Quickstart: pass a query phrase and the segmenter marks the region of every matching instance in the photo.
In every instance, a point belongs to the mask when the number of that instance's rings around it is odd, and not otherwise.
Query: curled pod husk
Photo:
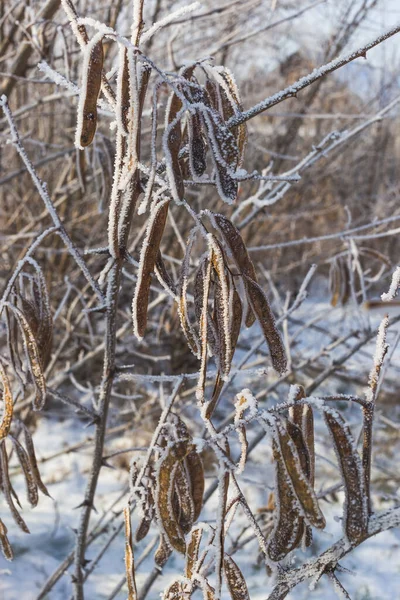
[[[28,454],[18,440],[12,436],[10,436],[12,442],[19,462],[23,473],[25,478],[27,493],[28,500],[31,506],[35,507],[38,502],[38,487],[34,477]]]
[[[211,219],[214,225],[222,235],[231,253],[240,274],[245,275],[257,283],[258,281],[254,265],[249,256],[246,246],[238,229],[234,226],[232,222],[223,215],[210,213]],[[246,326],[249,327],[255,322],[255,316],[250,306],[246,316]],[[246,280],[244,280],[245,288],[247,292]]]
[[[274,368],[279,374],[283,374],[286,370],[287,366],[287,360],[284,345],[275,323],[275,319],[266,295],[260,286],[250,278],[245,276],[246,283],[250,304],[262,330],[270,352],[272,364]]]
[[[97,126],[97,102],[101,87],[103,63],[104,59],[103,45],[101,39],[91,47],[89,44],[86,50],[87,58],[85,56],[81,96],[78,109],[81,112],[78,115],[78,121],[77,138],[80,148],[90,145],[94,137]]]
[[[193,501],[194,508],[193,523],[199,518],[202,508],[205,484],[205,480],[203,464],[200,456],[196,450],[193,447],[188,453],[184,460],[190,480],[191,493]]]
[[[298,543],[303,530],[303,523],[298,510],[298,504],[291,485],[278,444],[273,439],[272,447],[275,466],[276,480],[275,494],[277,499],[275,503],[275,518],[274,527],[268,540],[268,554],[270,559],[275,562],[282,560],[286,555],[296,547]]]
[[[0,440],[8,436],[13,416],[13,398],[12,396],[10,382],[4,367],[0,360],[0,378],[3,389],[2,399],[3,403],[3,413],[2,418],[0,424]]]
[[[184,187],[183,178],[179,161],[179,153],[181,146],[182,137],[181,128],[181,122],[177,115],[182,108],[182,101],[174,92],[170,97],[168,102],[166,114],[166,130],[164,136],[164,147],[167,160],[167,174],[170,185],[173,198],[178,201],[184,200]]]
[[[169,199],[161,200],[153,210],[151,214],[140,254],[138,277],[132,304],[132,312],[134,333],[138,339],[142,339],[144,335],[147,323],[147,314],[151,281],[152,275],[156,262],[162,237],[164,230],[168,212]]]
[[[2,551],[4,556],[8,561],[12,561],[14,556],[13,553],[12,549],[7,536],[7,528],[1,519],[0,520],[0,543]]]
[[[192,529],[190,536],[189,542],[187,545],[186,557],[185,566],[185,575],[188,579],[192,579],[198,559],[199,550],[202,538],[203,532],[202,528],[197,527],[197,528]]]
[[[340,414],[336,411],[326,408],[324,412],[325,421],[333,438],[334,446],[342,475],[344,484],[345,499],[344,510],[344,528],[345,534],[351,544],[357,544],[364,539],[368,531],[368,515],[367,496],[365,492],[365,487],[362,463],[349,428]]]
[[[167,543],[179,552],[185,555],[186,545],[184,534],[177,520],[173,505],[174,495],[174,484],[176,471],[180,463],[191,449],[186,442],[178,442],[166,449],[165,455],[161,460],[156,473],[156,484],[155,503],[158,520],[164,534],[165,534]]]
[[[165,536],[161,534],[160,537],[160,541],[155,553],[154,558],[155,563],[161,568],[165,565],[172,552],[172,550],[170,546],[166,540]]]
[[[320,509],[318,501],[313,488],[303,470],[300,457],[295,444],[284,425],[283,421],[277,419],[276,425],[279,442],[279,447],[285,467],[291,482],[294,493],[299,503],[302,514],[310,524],[317,528],[321,529],[325,527],[325,519]]]
[[[22,423],[22,429],[23,427],[25,446],[26,450],[29,457],[29,460],[34,478],[38,487],[43,494],[49,497],[51,497],[45,485],[42,480],[38,467],[33,441],[32,437],[26,425]]]
[[[231,596],[232,600],[250,600],[249,594],[245,579],[240,569],[234,560],[229,555],[225,555],[224,562],[224,569],[227,586]]]
[[[24,520],[19,513],[16,508],[13,501],[12,494],[12,486],[9,478],[8,463],[7,450],[6,452],[5,439],[0,442],[0,462],[1,472],[0,479],[2,483],[2,489],[4,496],[14,520],[21,530],[26,533],[30,533],[30,532]]]

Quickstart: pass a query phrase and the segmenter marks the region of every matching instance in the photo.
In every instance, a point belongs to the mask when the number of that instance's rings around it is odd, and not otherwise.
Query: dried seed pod
[[[0,360],[0,378],[3,389],[2,400],[4,405],[2,419],[0,425],[0,440],[8,436],[12,420],[13,414],[13,399],[9,379],[3,365]]]
[[[160,539],[159,545],[155,553],[154,558],[155,563],[161,568],[165,565],[172,552],[172,550],[165,538],[165,536],[161,534]]]
[[[121,49],[121,56],[123,67],[120,75],[121,79],[117,92],[117,108],[119,111],[119,118],[125,132],[128,133],[128,120],[130,104],[130,93],[129,70],[129,64],[127,50],[125,47]]]
[[[175,200],[180,201],[184,199],[184,187],[182,174],[179,159],[179,153],[181,146],[182,136],[180,119],[178,119],[178,114],[182,108],[182,102],[174,92],[169,99],[166,112],[166,130],[164,136],[164,149],[167,159],[167,172],[172,194]]]
[[[215,170],[215,179],[218,193],[221,199],[231,205],[236,200],[238,191],[238,182],[231,174],[237,169],[238,153],[235,138],[225,125],[222,119],[215,112],[211,116],[204,112],[202,117],[206,126],[206,131],[212,160]]]
[[[248,407],[247,400],[245,396],[240,396],[235,404],[235,413],[234,422],[239,439],[239,441],[241,448],[241,454],[237,469],[237,473],[242,473],[244,469],[247,457],[248,443],[246,435],[246,430],[244,425],[239,425],[240,420],[244,418],[243,417],[245,412]]]
[[[226,274],[225,264],[226,260],[223,252],[217,240],[211,233],[207,237],[211,254],[211,260],[213,268],[217,278],[215,286],[215,303],[214,307],[215,315],[215,321],[217,330],[219,345],[219,368],[223,378],[229,374],[232,356],[231,339],[230,306],[229,297],[229,280]]]
[[[193,291],[195,315],[197,322],[200,323],[202,314],[204,295],[204,283],[207,277],[210,259],[208,255],[206,255],[201,258],[195,278]],[[211,316],[208,313],[207,324],[207,341],[210,350],[210,354],[214,355],[218,354],[218,347],[219,345],[217,332]]]
[[[103,63],[104,59],[103,45],[101,40],[93,45],[89,44],[86,50],[87,57],[85,57],[81,96],[79,103],[78,124],[76,136],[78,142],[78,147],[82,148],[90,145],[95,135],[97,124],[97,102],[101,87]]]
[[[337,305],[340,299],[341,285],[340,277],[340,273],[336,259],[331,262],[329,273],[329,280],[331,295],[331,306],[334,307]]]
[[[239,336],[241,327],[242,319],[242,303],[239,295],[232,281],[231,290],[231,299],[230,303],[231,321],[231,361],[233,358]]]
[[[297,501],[290,482],[278,444],[274,439],[272,445],[276,476],[276,484],[275,491],[277,498],[275,505],[276,516],[273,530],[268,541],[268,554],[271,560],[276,562],[283,559],[287,554],[295,548],[299,541],[299,538],[302,531],[302,521],[297,506]]]
[[[196,522],[200,515],[202,509],[205,484],[205,480],[203,464],[200,456],[197,451],[193,448],[184,459],[190,479],[191,489],[191,493],[194,507],[193,522]]]
[[[189,542],[187,546],[186,558],[185,567],[185,575],[188,579],[192,579],[198,559],[198,555],[203,533],[203,529],[198,527],[193,529],[192,529]]]
[[[285,466],[293,487],[293,490],[300,504],[304,516],[310,524],[317,528],[325,528],[325,519],[321,511],[314,491],[301,466],[301,461],[297,450],[282,421],[278,420],[276,423],[279,440],[279,446]]]
[[[0,442],[0,456],[1,474],[0,479],[2,482],[2,489],[4,496],[14,520],[21,530],[26,533],[30,533],[30,532],[24,520],[19,513],[16,508],[13,501],[12,496],[13,491],[9,477],[8,466],[8,460],[6,448],[5,443],[5,439]]]
[[[340,414],[336,410],[325,408],[324,413],[325,420],[333,439],[335,450],[343,478],[345,495],[344,516],[344,531],[350,543],[356,545],[366,537],[368,530],[368,514],[367,497],[365,491],[363,468],[357,449],[349,428]]]
[[[206,145],[203,138],[201,124],[201,120],[199,114],[188,114],[189,149],[189,163],[193,178],[200,177],[204,174],[207,166],[206,157]]]
[[[24,345],[26,350],[31,374],[35,385],[36,391],[35,397],[33,401],[33,410],[41,410],[44,405],[46,397],[46,385],[41,363],[39,350],[35,338],[27,320],[21,310],[14,306],[13,305],[12,309],[19,323],[21,332],[22,332]]]
[[[7,528],[0,518],[0,543],[4,557],[9,561],[12,561],[14,556],[13,553],[12,549],[7,536]]]
[[[155,501],[156,510],[159,522],[166,537],[166,541],[175,549],[184,554],[186,550],[186,544],[183,532],[178,522],[173,507],[173,498],[175,474],[179,464],[191,449],[186,442],[177,442],[166,450],[165,456],[161,460],[157,473]]]
[[[26,484],[28,501],[30,502],[31,506],[35,507],[38,502],[38,487],[33,474],[28,454],[27,453],[21,444],[14,436],[10,436],[12,442],[14,447],[22,470],[25,478]]]
[[[36,456],[32,437],[28,429],[24,423],[21,423],[23,429],[24,435],[25,445],[34,478],[38,487],[45,496],[51,497],[46,487],[41,478],[37,463],[37,459]]]
[[[242,108],[239,96],[239,92],[232,73],[226,68],[222,68],[219,73],[223,80],[224,86],[222,87],[220,95],[224,120],[227,121],[232,117],[242,111]],[[238,161],[239,168],[243,163],[245,146],[247,139],[247,128],[245,123],[243,123],[238,126],[233,128],[232,131],[235,137],[239,152]]]
[[[284,346],[279,332],[275,324],[275,320],[267,298],[261,287],[253,280],[245,276],[246,284],[250,302],[252,309],[256,316],[265,337],[271,356],[272,364],[274,368],[279,374],[283,374],[286,370],[287,366],[287,360]]]
[[[246,247],[242,237],[239,231],[232,223],[229,219],[222,215],[209,213],[213,224],[222,235],[231,253],[237,268],[240,273],[252,279],[253,281],[258,282],[254,265],[250,258]],[[254,314],[250,308],[246,316],[246,326],[249,327],[254,323],[255,319]],[[244,280],[245,285],[246,287],[246,281]]]
[[[174,488],[174,494],[178,502],[178,511],[176,511],[176,516],[180,527],[184,534],[186,534],[191,530],[194,520],[194,504],[192,496],[191,483],[189,480],[185,470],[184,464],[182,462],[178,464],[175,474]]]
[[[211,281],[211,260],[207,261],[205,277],[203,283],[203,298],[199,326],[199,333],[201,348],[201,352],[200,357],[201,361],[198,381],[196,389],[196,397],[199,403],[203,404],[205,399],[205,389],[207,365],[208,345],[209,314],[208,311],[208,303]]]
[[[147,321],[147,313],[151,280],[152,275],[156,262],[168,212],[169,200],[167,199],[159,202],[152,212],[146,232],[141,251],[139,265],[137,282],[133,299],[132,306],[133,323],[134,333],[138,339],[142,339],[145,333]]]
[[[351,290],[350,289],[350,274],[348,266],[346,257],[339,260],[339,266],[341,287],[340,294],[340,301],[343,307],[346,305],[350,297]]]
[[[230,593],[232,600],[250,600],[249,594],[245,579],[240,569],[231,556],[225,554],[224,563],[224,570],[228,589]]]
[[[128,600],[137,600],[137,590],[136,585],[135,572],[133,548],[132,539],[131,522],[130,511],[129,507],[125,507],[124,510],[125,536],[125,558],[126,578],[128,590]]]

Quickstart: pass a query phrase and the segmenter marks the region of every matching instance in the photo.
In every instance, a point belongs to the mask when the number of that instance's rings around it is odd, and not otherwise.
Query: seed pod
[[[242,111],[242,107],[239,97],[239,92],[236,83],[232,74],[228,69],[225,68],[219,73],[223,80],[225,85],[222,88],[220,94],[224,119],[226,122],[232,117]],[[245,123],[243,123],[238,126],[233,128],[232,131],[235,137],[239,152],[238,163],[239,168],[242,165],[244,157],[244,152],[247,139],[247,128]]]
[[[241,571],[238,566],[233,559],[229,555],[225,555],[224,562],[224,570],[228,589],[230,593],[232,600],[250,600],[249,594],[245,579]]]
[[[0,543],[4,557],[9,561],[12,561],[14,556],[13,553],[12,549],[7,536],[7,528],[0,518]]]
[[[275,320],[267,298],[261,287],[253,280],[245,276],[246,285],[252,309],[255,314],[260,325],[267,343],[271,356],[272,364],[274,368],[279,374],[283,374],[286,370],[287,366],[287,361],[284,346],[279,332],[275,324]]]
[[[247,457],[248,443],[246,435],[246,430],[244,425],[239,425],[240,420],[243,419],[244,414],[247,408],[248,408],[247,401],[245,396],[240,396],[235,404],[235,413],[234,422],[239,439],[239,441],[241,448],[241,454],[237,470],[238,473],[242,473],[244,469]]]
[[[323,529],[325,526],[325,520],[320,508],[314,491],[301,467],[301,461],[295,445],[292,440],[282,422],[277,419],[276,424],[279,441],[279,446],[284,464],[292,485],[294,493],[298,500],[302,510],[303,515],[312,526]]]
[[[289,552],[295,548],[298,542],[302,526],[302,522],[297,507],[297,503],[283,460],[278,444],[274,439],[272,445],[276,476],[276,484],[275,491],[277,498],[275,505],[276,516],[273,530],[268,541],[268,554],[271,560],[276,562],[283,559]]]
[[[179,295],[178,312],[182,329],[190,349],[197,358],[200,358],[200,343],[196,334],[190,322],[187,307],[187,291],[189,280],[189,276],[190,254],[196,239],[197,231],[195,228],[190,234],[188,239],[184,258],[183,258],[180,276],[179,289]]]
[[[173,509],[173,498],[175,474],[179,464],[190,450],[188,446],[187,442],[177,442],[166,450],[166,453],[159,466],[157,473],[155,503],[158,519],[163,531],[166,536],[166,540],[170,545],[184,555],[186,549],[186,544],[184,536]]]
[[[130,511],[129,507],[125,507],[124,510],[125,534],[125,558],[126,578],[128,589],[128,600],[137,600],[137,592],[135,574],[134,557],[133,550],[131,526],[131,522]]]
[[[187,546],[186,558],[185,567],[185,575],[188,579],[192,579],[198,559],[198,555],[203,532],[203,528],[196,528],[192,529],[189,542]]]
[[[231,290],[231,299],[230,303],[231,309],[230,308],[231,314],[231,360],[232,362],[240,332],[242,320],[242,303],[239,295],[232,281]]]
[[[103,63],[104,59],[103,45],[101,40],[90,47],[88,46],[86,52],[89,55],[85,59],[82,85],[81,98],[79,102],[78,125],[76,137],[79,142],[78,146],[82,148],[90,145],[94,137],[97,125],[97,102],[101,87]]]
[[[186,586],[184,582],[180,580],[177,580],[170,584],[167,589],[163,592],[162,600],[190,600],[191,593],[185,589]]]
[[[181,124],[180,119],[172,125],[182,107],[182,103],[177,95],[174,93],[170,96],[166,112],[166,131],[164,135],[164,148],[167,159],[167,167],[166,169],[171,189],[172,194],[175,200],[180,201],[184,199],[184,187],[181,169],[179,162],[179,153],[181,146],[182,135],[181,132]]]
[[[362,464],[349,428],[340,414],[336,411],[326,408],[324,412],[325,421],[332,435],[335,451],[337,456],[343,479],[345,496],[344,513],[344,531],[350,543],[356,545],[362,541],[368,532],[368,511]]]
[[[174,282],[168,272],[165,265],[162,255],[160,251],[158,251],[155,266],[155,272],[159,280],[161,280],[166,288],[168,288],[175,297],[177,293],[176,286]]]
[[[196,522],[200,515],[202,509],[205,484],[205,480],[203,464],[200,456],[195,449],[192,449],[184,459],[186,464],[188,473],[190,478],[191,492],[194,507],[193,522]]]
[[[46,385],[41,363],[40,356],[36,340],[23,312],[13,305],[12,309],[17,318],[23,338],[24,345],[26,350],[29,363],[30,371],[34,381],[36,392],[33,402],[33,410],[41,410],[44,405],[46,397]]]
[[[0,440],[8,436],[12,420],[13,414],[13,400],[10,383],[7,374],[1,361],[0,362],[0,378],[2,385],[3,389],[2,400],[4,405],[2,419],[0,425]]]
[[[1,474],[0,479],[2,482],[2,490],[4,494],[5,499],[8,505],[15,522],[20,528],[20,529],[26,533],[30,533],[30,532],[24,520],[19,513],[16,508],[13,501],[12,496],[12,488],[11,483],[9,478],[8,465],[8,460],[6,448],[5,443],[5,439],[0,442],[0,458]]]
[[[334,307],[337,305],[340,299],[341,284],[340,277],[340,272],[338,266],[336,258],[331,263],[329,274],[329,280],[331,295],[331,306]]]
[[[147,320],[147,312],[152,273],[154,270],[165,225],[168,212],[169,200],[167,199],[161,201],[154,209],[150,217],[142,247],[139,262],[138,277],[132,304],[133,323],[134,333],[138,339],[142,339],[146,330]]]
[[[28,501],[30,502],[31,506],[35,507],[38,502],[38,489],[32,470],[28,455],[27,453],[18,440],[12,436],[10,436],[12,442],[16,452],[20,465],[25,477],[27,492]]]
[[[154,556],[154,560],[157,565],[162,568],[166,563],[172,552],[171,548],[166,540],[164,535],[160,534],[160,540],[159,545],[156,551]]]
[[[204,112],[202,117],[206,126],[206,131],[212,160],[215,170],[215,178],[218,193],[221,199],[231,205],[236,200],[238,191],[238,183],[231,173],[237,169],[238,153],[235,138],[225,125],[222,119],[215,112],[211,116]]]
[[[34,478],[38,487],[45,496],[51,497],[46,487],[41,478],[37,463],[35,451],[32,437],[28,429],[24,423],[22,423],[22,429],[23,427],[25,445]]]
[[[225,241],[228,246],[234,260],[237,268],[240,273],[247,276],[257,283],[258,281],[254,265],[250,258],[246,247],[242,237],[239,231],[231,222],[231,221],[222,215],[209,213],[214,225],[222,235]],[[254,323],[255,317],[253,312],[250,307],[246,317],[246,326],[249,327]],[[244,279],[245,288],[246,286],[246,280]]]
[[[179,463],[175,472],[174,491],[174,496],[176,497],[178,504],[178,511],[175,512],[179,525],[184,534],[186,534],[191,530],[194,520],[194,505],[191,488],[191,483],[188,479],[183,463]]]
[[[203,404],[205,399],[205,388],[207,364],[208,342],[209,317],[208,310],[208,303],[211,281],[211,259],[207,263],[207,267],[203,284],[203,297],[199,328],[199,333],[201,348],[201,356],[200,354],[201,361],[198,381],[196,391],[196,397],[199,403]]]
[[[188,114],[189,149],[189,163],[193,178],[200,177],[204,174],[207,166],[206,157],[206,146],[203,138],[201,124],[201,120],[198,114]]]
[[[215,306],[214,304],[215,320],[219,343],[219,368],[223,378],[229,374],[232,356],[231,339],[230,309],[229,294],[229,282],[225,268],[225,256],[215,236],[209,233],[208,238],[209,247],[211,252],[211,259],[214,271],[217,277],[215,288]]]

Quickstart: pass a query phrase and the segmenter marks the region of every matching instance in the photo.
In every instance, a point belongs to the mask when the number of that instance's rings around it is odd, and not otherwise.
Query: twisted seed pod
[[[87,66],[87,72],[84,76],[84,82],[82,86],[83,101],[80,101],[79,106],[83,113],[78,116],[78,126],[77,137],[80,147],[85,147],[91,144],[95,134],[97,126],[97,100],[101,89],[102,73],[104,58],[103,45],[101,39],[89,50],[89,58]]]
[[[0,543],[4,557],[9,561],[12,561],[14,556],[13,553],[12,549],[7,536],[7,528],[0,518]]]
[[[276,476],[276,483],[275,492],[277,499],[275,506],[275,512],[276,514],[274,526],[268,541],[268,554],[271,560],[276,562],[283,559],[286,555],[296,547],[303,529],[301,520],[297,506],[297,501],[292,489],[291,485],[278,444],[274,439],[272,445]]]
[[[337,456],[343,479],[345,496],[344,515],[344,530],[348,539],[351,544],[359,544],[367,534],[368,530],[368,514],[367,497],[365,491],[363,468],[357,449],[349,428],[342,417],[338,412],[331,409],[325,409],[324,414],[325,421],[333,438],[335,451]]]
[[[161,461],[157,474],[156,485],[155,504],[158,518],[166,537],[166,541],[175,549],[184,555],[186,548],[186,544],[183,532],[176,518],[173,505],[174,479],[179,464],[191,449],[186,442],[178,442],[168,448],[164,457]]]
[[[232,600],[250,600],[249,594],[245,579],[240,569],[231,556],[225,554],[224,563],[224,570],[228,589],[230,593]]]
[[[153,211],[149,221],[141,251],[139,264],[138,277],[132,304],[132,310],[134,333],[138,339],[142,339],[144,335],[147,323],[147,315],[151,278],[156,262],[168,212],[169,200],[167,199],[161,201]]]
[[[3,388],[2,400],[4,405],[2,419],[0,423],[0,440],[8,436],[12,420],[13,414],[13,401],[10,384],[7,374],[1,361],[0,362],[0,378]]]
[[[27,453],[21,444],[17,439],[12,436],[10,436],[12,442],[14,447],[22,470],[25,478],[26,484],[28,501],[30,502],[31,506],[35,507],[38,502],[38,487],[33,474],[29,458]]]
[[[245,276],[246,284],[250,302],[252,309],[255,314],[260,325],[267,343],[271,356],[272,364],[274,368],[279,374],[283,374],[286,370],[287,366],[287,360],[284,346],[279,332],[275,324],[274,316],[270,307],[268,299],[260,286],[250,278]]]
[[[196,528],[192,529],[189,542],[187,546],[186,558],[185,567],[185,575],[188,579],[192,579],[198,559],[198,555],[203,532],[203,528]]]
[[[279,447],[285,467],[291,482],[295,496],[298,500],[305,518],[313,526],[321,529],[325,527],[325,520],[318,503],[315,493],[306,476],[302,468],[300,458],[294,443],[282,421],[277,420],[276,424],[279,441]]]
[[[159,545],[156,551],[154,556],[154,560],[157,565],[162,568],[166,563],[172,552],[172,550],[170,546],[166,540],[164,535],[160,534],[160,540]]]
[[[2,483],[2,489],[4,496],[14,520],[21,530],[26,533],[30,533],[30,532],[24,520],[19,513],[16,508],[13,501],[12,496],[12,488],[11,483],[9,478],[8,463],[7,450],[6,452],[5,439],[0,442],[0,460],[1,472],[0,479]]]

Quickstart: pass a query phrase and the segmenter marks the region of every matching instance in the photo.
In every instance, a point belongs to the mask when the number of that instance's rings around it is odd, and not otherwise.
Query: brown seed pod
[[[233,225],[231,221],[224,216],[219,214],[210,214],[211,220],[215,226],[222,235],[231,253],[237,268],[241,274],[251,278],[253,281],[258,282],[254,265],[250,258],[246,247],[242,237],[238,229]],[[250,307],[246,317],[246,326],[249,327],[255,322],[255,316]]]
[[[95,134],[97,125],[97,102],[101,87],[103,63],[104,59],[103,46],[101,39],[90,49],[87,64],[83,63],[86,70],[83,80],[81,93],[83,96],[79,103],[79,109],[82,113],[78,117],[77,139],[79,140],[79,146],[83,148],[91,144]]]
[[[197,451],[193,448],[187,455],[184,460],[190,480],[192,498],[194,507],[193,522],[196,522],[200,515],[202,509],[205,484],[205,480],[203,464],[200,456]]]
[[[234,422],[238,436],[241,449],[241,454],[240,459],[238,465],[238,473],[243,472],[247,458],[248,443],[246,434],[246,430],[244,425],[239,425],[240,420],[243,419],[244,414],[247,408],[248,408],[247,401],[245,396],[239,396],[237,401],[235,404],[235,413]]]
[[[368,530],[368,514],[367,497],[365,491],[363,468],[357,449],[349,428],[340,414],[336,410],[325,408],[324,413],[325,421],[332,436],[335,450],[343,478],[345,495],[344,516],[344,531],[350,543],[355,545],[361,542],[367,534]]]
[[[35,397],[33,401],[33,410],[41,410],[44,405],[46,397],[46,385],[41,363],[39,350],[33,333],[27,320],[21,310],[14,306],[11,307],[16,317],[22,333],[23,340],[27,355],[31,374],[35,385],[36,391]]]
[[[287,360],[284,346],[279,332],[275,324],[275,320],[267,298],[261,287],[249,277],[245,276],[247,290],[252,309],[255,314],[260,325],[267,343],[271,356],[272,364],[274,368],[279,374],[283,374],[286,370],[287,366]]]
[[[229,374],[232,358],[231,335],[230,310],[230,289],[229,280],[226,273],[226,258],[215,236],[208,234],[208,241],[211,254],[211,261],[216,277],[214,303],[214,318],[216,326],[219,345],[219,369],[223,378]]]
[[[208,304],[211,281],[211,260],[209,260],[206,265],[206,271],[203,283],[203,296],[201,312],[199,323],[199,334],[201,349],[200,357],[201,361],[200,366],[199,376],[196,389],[196,397],[199,403],[203,404],[205,400],[205,390],[208,352],[208,341],[209,319]]]
[[[155,271],[157,276],[171,292],[175,297],[177,293],[176,286],[170,275],[167,270],[160,250],[157,254],[157,257],[155,265]]]
[[[198,555],[203,533],[203,528],[194,528],[191,532],[189,542],[187,546],[186,558],[185,567],[185,575],[188,579],[192,579],[198,559]]]
[[[163,592],[162,600],[189,600],[191,595],[190,590],[187,590],[185,582],[178,580],[170,584],[167,589]]]
[[[0,442],[0,458],[1,474],[0,479],[2,482],[2,489],[4,496],[14,520],[21,530],[26,533],[30,533],[30,532],[24,520],[19,513],[16,508],[13,501],[12,496],[12,488],[11,483],[9,478],[8,463],[7,450],[6,452],[5,439]]]
[[[206,131],[212,160],[215,170],[215,180],[218,193],[221,199],[229,204],[235,203],[238,192],[238,181],[232,176],[231,172],[236,170],[238,158],[238,151],[234,137],[224,124],[222,119],[218,118],[216,112],[211,116],[204,112],[203,117],[206,127]]]
[[[166,116],[165,150],[170,160],[167,161],[167,173],[173,196],[175,200],[180,201],[184,199],[184,187],[182,174],[179,159],[179,153],[181,146],[182,136],[180,119],[173,125],[171,125],[176,119],[179,112],[182,108],[182,102],[174,92],[170,97],[167,107]]]
[[[220,75],[223,79],[227,89],[225,90],[222,86],[220,89],[220,94],[224,119],[226,121],[242,110],[238,89],[232,74],[227,68],[220,72]],[[240,167],[243,163],[245,146],[247,139],[247,128],[245,123],[243,123],[238,126],[233,128],[232,131],[235,137],[239,152],[238,153],[238,166]]]
[[[179,286],[179,293],[178,312],[181,326],[189,347],[193,354],[198,358],[200,358],[200,342],[196,333],[191,323],[190,322],[187,307],[187,292],[189,280],[190,254],[196,239],[197,231],[193,229],[189,236],[184,257],[182,263]]]
[[[191,449],[186,442],[178,442],[166,449],[166,454],[162,459],[157,472],[155,501],[156,511],[159,522],[166,537],[166,541],[175,549],[184,555],[186,549],[186,544],[183,532],[176,518],[173,506],[173,498],[175,474],[179,464]]]
[[[180,527],[184,534],[186,534],[191,530],[194,520],[194,504],[192,496],[191,483],[187,475],[183,462],[180,462],[175,472],[174,491],[174,496],[176,497],[178,504],[178,509],[175,513]]]
[[[146,232],[140,255],[138,277],[132,304],[132,312],[134,333],[138,339],[142,339],[145,333],[147,322],[147,313],[151,280],[156,262],[168,212],[169,200],[166,199],[159,202],[152,212]]]
[[[26,483],[28,501],[30,502],[31,506],[35,507],[38,502],[38,487],[33,474],[28,454],[27,453],[21,444],[14,436],[10,436],[12,442],[16,452],[17,457],[24,475]]]
[[[132,536],[131,525],[130,508],[125,506],[124,511],[125,535],[125,560],[126,578],[128,590],[128,600],[137,600],[137,592],[135,575],[134,556],[133,551]]]
[[[12,561],[14,556],[13,553],[12,549],[7,536],[7,528],[0,518],[0,543],[4,557],[9,561]]]
[[[232,600],[250,600],[249,594],[245,579],[240,569],[231,556],[225,554],[224,563],[224,570],[228,589],[230,593]]]
[[[160,534],[160,540],[159,545],[155,553],[154,558],[155,562],[158,566],[162,568],[166,563],[172,552],[172,550],[170,546],[166,540],[164,535]]]
[[[45,496],[51,497],[46,487],[41,478],[38,466],[34,447],[33,440],[28,428],[24,423],[21,423],[23,429],[24,435],[25,446],[28,456],[34,478],[38,487]]]
[[[207,166],[206,155],[206,145],[202,134],[201,121],[200,116],[196,113],[194,114],[188,114],[189,150],[189,164],[192,175],[194,178],[203,176]]]
[[[0,440],[8,436],[12,420],[13,414],[13,400],[10,383],[7,374],[1,361],[0,362],[0,378],[3,389],[2,400],[4,405],[2,419],[0,425]]]
[[[341,287],[340,272],[338,266],[337,260],[336,259],[331,262],[329,274],[329,279],[331,295],[331,306],[334,307],[337,305],[340,299]]]
[[[231,321],[231,360],[233,360],[234,354],[241,329],[242,317],[243,312],[241,299],[232,281],[231,290],[231,299],[230,303]]]
[[[276,485],[275,492],[278,501],[275,504],[276,517],[273,530],[268,541],[268,554],[271,560],[276,562],[283,559],[288,553],[294,549],[299,542],[299,539],[302,532],[302,520],[300,517],[297,506],[297,501],[292,488],[278,444],[274,439],[272,445],[276,476]]]
[[[279,441],[279,446],[283,461],[292,485],[293,491],[299,502],[304,516],[310,524],[317,528],[324,528],[326,523],[323,515],[321,511],[314,491],[301,466],[301,461],[295,445],[282,421],[277,419],[276,424]]]

